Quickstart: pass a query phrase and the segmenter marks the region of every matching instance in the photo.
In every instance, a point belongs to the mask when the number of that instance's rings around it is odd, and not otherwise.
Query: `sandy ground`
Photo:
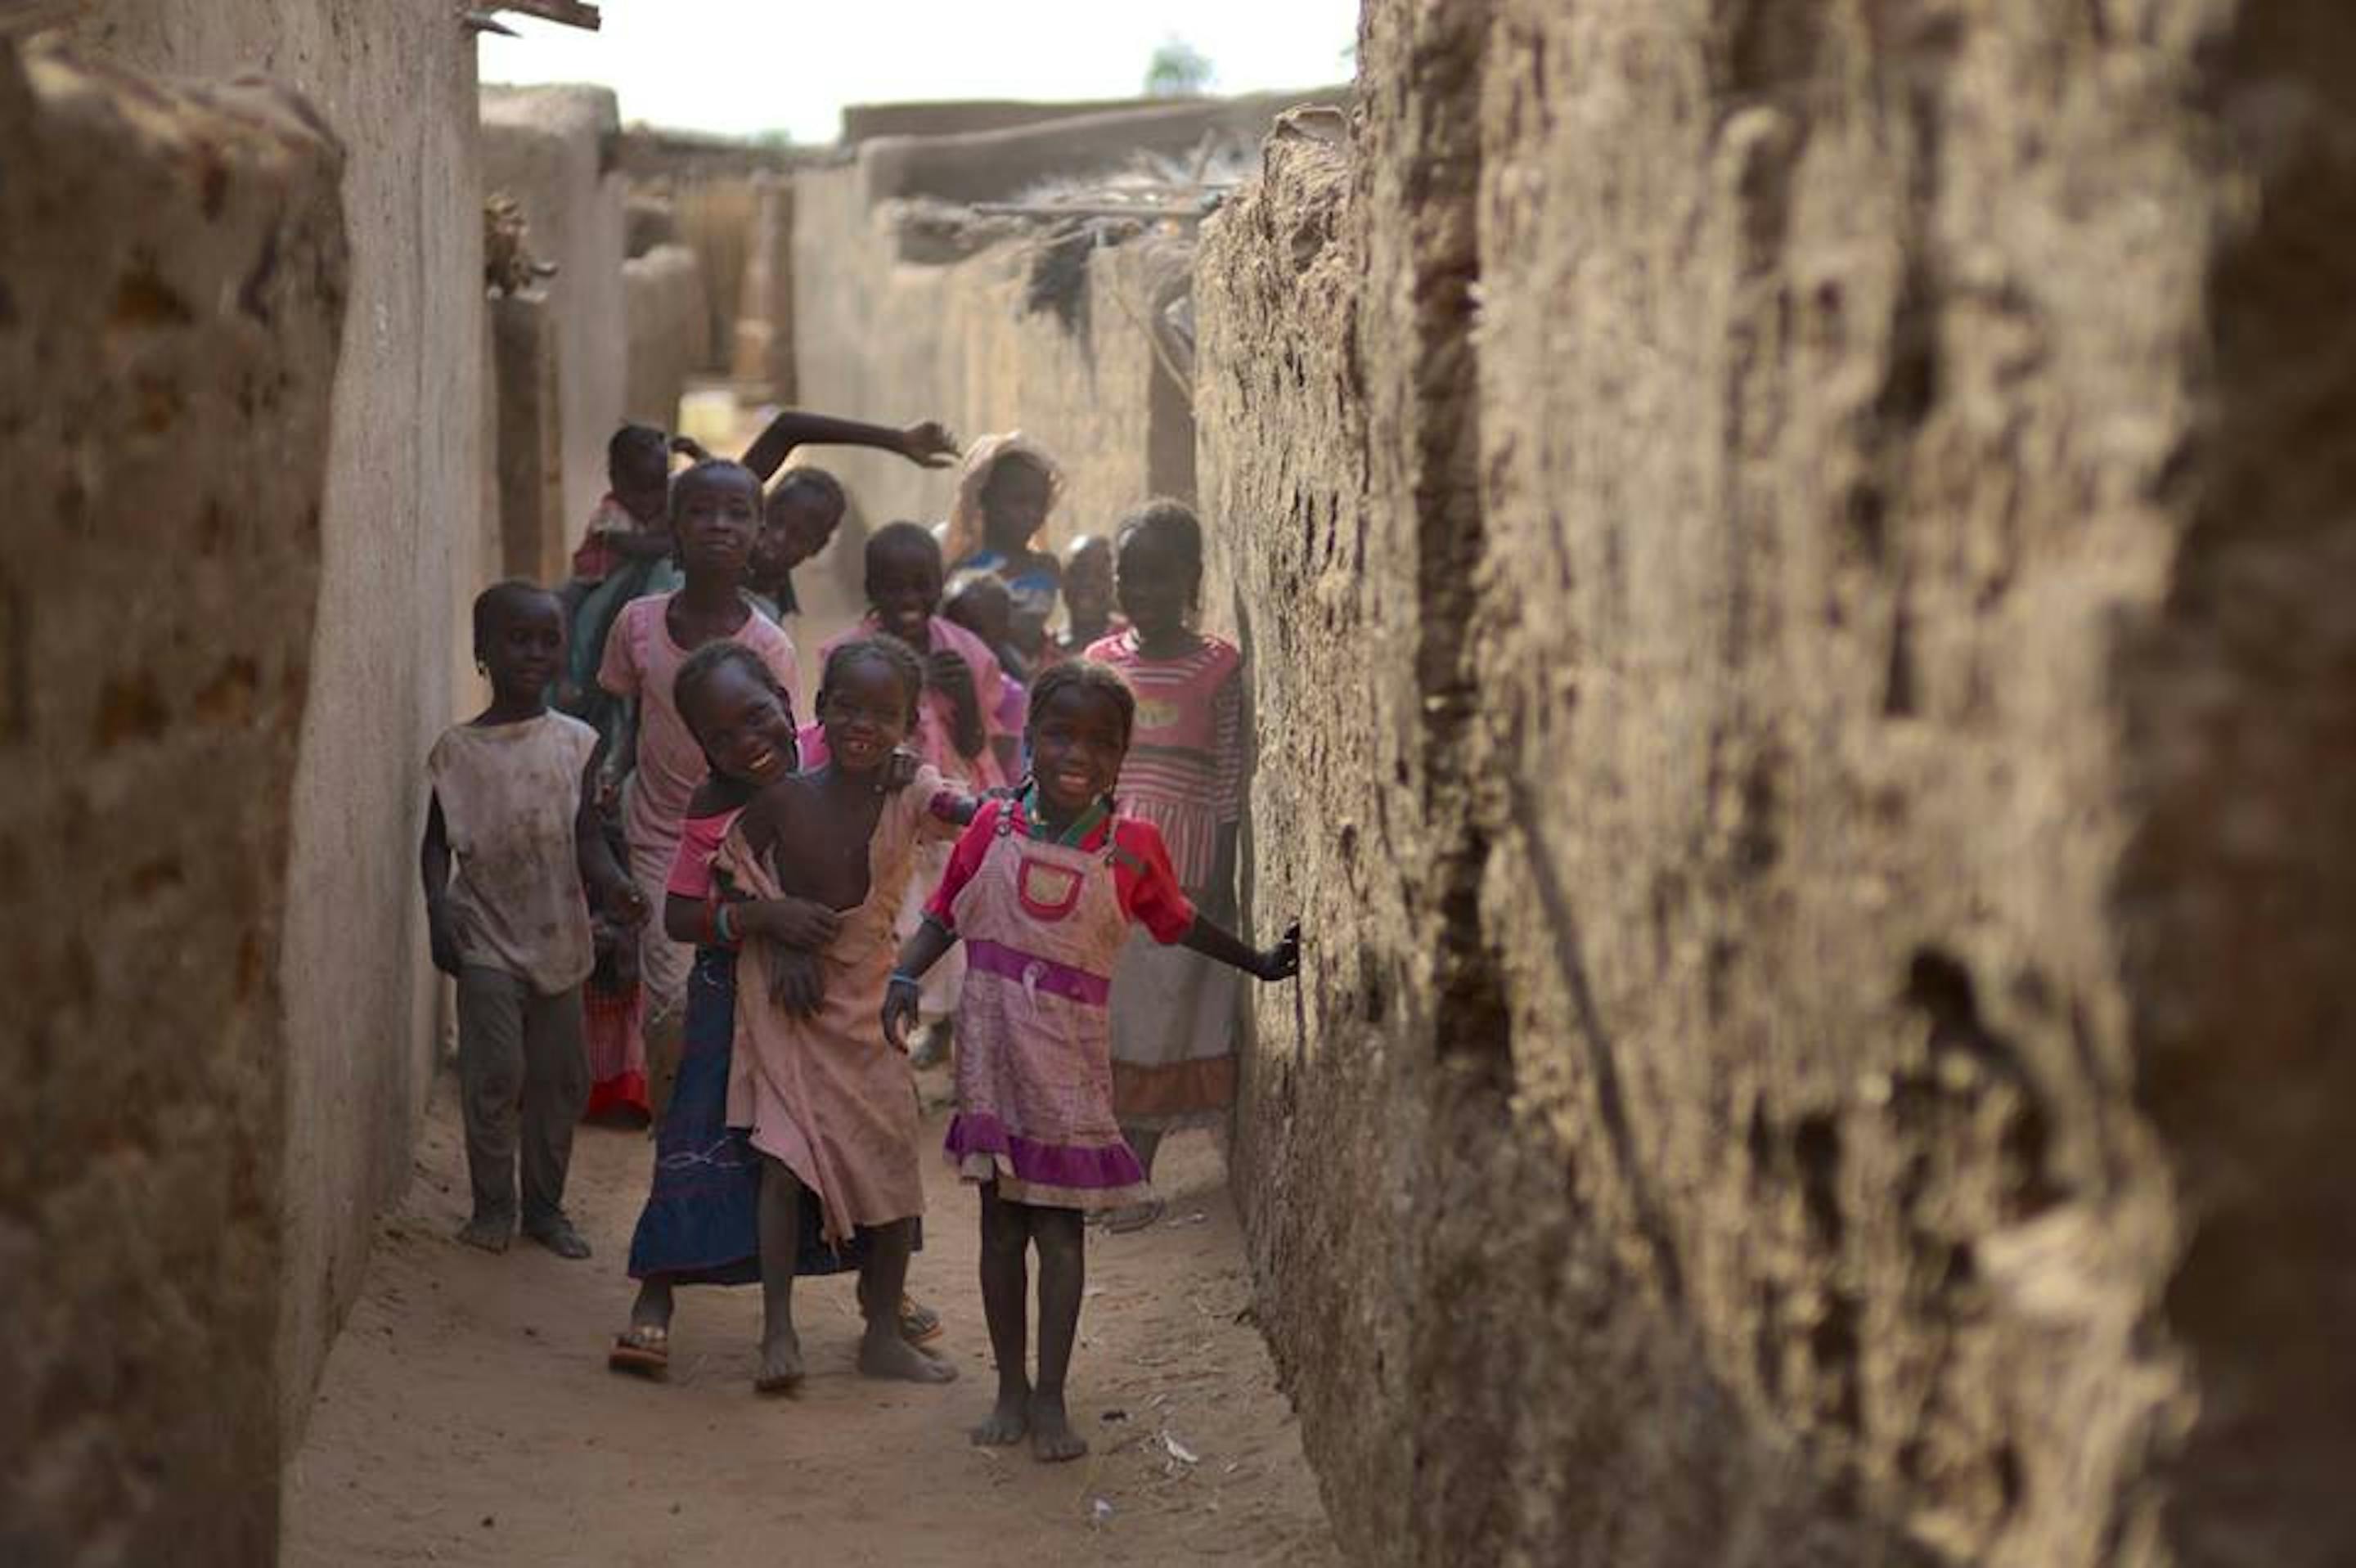
[[[436,1092],[408,1199],[383,1224],[363,1294],[332,1353],[304,1444],[289,1467],[284,1562],[305,1568],[380,1563],[650,1565],[708,1562],[846,1565],[1243,1563],[1316,1565],[1338,1562],[1293,1420],[1249,1317],[1237,1231],[1213,1142],[1199,1135],[1173,1141],[1162,1172],[1173,1218],[1136,1236],[1093,1235],[1072,1408],[1095,1450],[1071,1466],[1040,1466],[1025,1451],[974,1448],[965,1430],[986,1412],[993,1384],[975,1276],[975,1200],[927,1150],[928,1232],[911,1285],[947,1322],[941,1350],[962,1373],[947,1390],[873,1383],[852,1371],[857,1326],[850,1276],[809,1281],[797,1290],[798,1314],[813,1373],[797,1399],[762,1399],[750,1392],[759,1300],[754,1289],[682,1291],[668,1385],[618,1377],[603,1361],[633,1293],[622,1268],[652,1148],[643,1134],[586,1126],[577,1143],[569,1207],[598,1255],[572,1264],[528,1243],[497,1258],[455,1243],[466,1197],[451,1079]],[[925,1077],[929,1099],[947,1091],[938,1073]]]
[[[645,1135],[585,1126],[577,1140],[568,1206],[597,1256],[575,1264],[526,1243],[498,1258],[456,1244],[466,1193],[452,1079],[436,1086],[407,1199],[382,1225],[361,1296],[332,1352],[304,1441],[288,1467],[284,1561],[296,1568],[380,1563],[631,1565],[731,1563],[1044,1568],[1066,1563],[1331,1564],[1339,1562],[1293,1421],[1254,1326],[1218,1151],[1205,1136],[1173,1139],[1161,1163],[1172,1218],[1133,1237],[1094,1233],[1071,1407],[1094,1451],[1070,1466],[1040,1466],[1025,1451],[974,1448],[965,1432],[987,1412],[994,1384],[975,1278],[976,1201],[938,1159],[939,1114],[927,1123],[928,1235],[910,1285],[946,1321],[940,1349],[962,1373],[947,1390],[872,1383],[852,1370],[858,1326],[850,1276],[804,1282],[796,1313],[813,1374],[795,1400],[753,1395],[757,1289],[682,1291],[667,1385],[609,1374],[604,1358],[635,1291],[623,1268],[652,1156]],[[796,573],[806,613],[791,627],[813,689],[819,645],[857,616],[832,549]],[[947,1097],[946,1074],[925,1075],[928,1103]]]

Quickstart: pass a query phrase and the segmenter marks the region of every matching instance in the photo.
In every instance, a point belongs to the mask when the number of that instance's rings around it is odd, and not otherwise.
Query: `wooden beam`
[[[602,27],[598,6],[580,0],[501,0],[488,8],[495,10],[517,12],[552,22],[594,31]]]

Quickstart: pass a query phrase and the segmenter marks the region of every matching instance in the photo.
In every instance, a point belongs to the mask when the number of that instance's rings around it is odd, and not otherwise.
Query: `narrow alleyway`
[[[573,1264],[529,1244],[493,1258],[455,1243],[466,1192],[454,1097],[447,1079],[438,1086],[407,1201],[382,1226],[364,1294],[334,1349],[304,1444],[290,1467],[284,1561],[294,1568],[376,1563],[650,1565],[691,1562],[889,1565],[1237,1563],[1297,1565],[1336,1562],[1298,1434],[1248,1314],[1235,1221],[1209,1138],[1181,1138],[1166,1157],[1173,1219],[1150,1232],[1095,1240],[1074,1395],[1095,1451],[1073,1466],[1041,1467],[1022,1452],[974,1448],[964,1430],[986,1411],[991,1373],[974,1278],[974,1202],[937,1160],[926,1160],[931,1211],[913,1283],[948,1324],[943,1347],[962,1378],[945,1391],[870,1383],[852,1372],[855,1314],[849,1277],[806,1282],[797,1299],[814,1373],[798,1399],[766,1401],[750,1392],[759,1300],[752,1289],[683,1292],[671,1381],[659,1386],[609,1374],[603,1355],[632,1295],[622,1264],[646,1179],[649,1145],[638,1133],[584,1127],[576,1148],[572,1210],[598,1255]],[[938,1072],[926,1075],[929,1104],[948,1092]]]

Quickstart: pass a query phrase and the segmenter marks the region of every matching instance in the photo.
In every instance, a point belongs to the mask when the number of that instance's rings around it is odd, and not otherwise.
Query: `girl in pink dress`
[[[1193,510],[1175,501],[1155,500],[1130,514],[1117,533],[1117,592],[1130,625],[1091,645],[1086,656],[1118,669],[1137,695],[1137,730],[1118,785],[1122,810],[1159,827],[1189,901],[1222,919],[1231,917],[1245,759],[1241,657],[1232,644],[1192,630],[1203,571],[1201,527]],[[1123,1133],[1151,1178],[1160,1141],[1167,1131],[1222,1121],[1235,1095],[1236,976],[1192,951],[1157,944],[1133,935],[1115,973],[1112,1036],[1114,1102]],[[1140,1229],[1160,1216],[1162,1204],[1153,1199],[1109,1216],[1114,1231]]]
[[[679,712],[672,688],[680,667],[697,648],[723,639],[745,645],[770,669],[790,705],[798,696],[796,652],[787,634],[751,606],[743,592],[764,503],[758,479],[736,463],[707,460],[683,472],[671,486],[671,516],[686,581],[677,592],[634,600],[616,617],[596,679],[605,691],[636,703],[635,744],[618,744],[608,769],[619,768],[635,753],[624,805],[632,875],[652,907],[661,907],[690,799],[708,771],[705,753]],[[604,1075],[645,1078],[649,1053],[659,1070],[674,1064],[694,949],[650,923],[640,935],[641,1017],[626,1061],[604,1065]]]
[[[1018,800],[987,802],[959,841],[919,930],[902,948],[883,1004],[885,1038],[900,1046],[918,1011],[922,976],[962,938],[969,966],[958,1016],[957,1111],[946,1145],[963,1178],[981,1187],[981,1273],[985,1311],[1000,1378],[996,1406],[972,1438],[989,1445],[1031,1439],[1034,1458],[1066,1461],[1087,1451],[1067,1418],[1064,1392],[1084,1287],[1083,1214],[1136,1200],[1145,1190],[1145,1172],[1123,1139],[1113,1114],[1108,1007],[1114,966],[1132,923],[1268,981],[1298,973],[1299,930],[1258,952],[1194,909],[1180,888],[1159,831],[1149,823],[1117,815],[1111,796],[1135,726],[1136,700],[1118,675],[1102,664],[1076,660],[1044,671],[1033,688],[1027,733],[1034,777]],[[1039,1357],[1035,1383],[1026,1365],[1027,1252],[1039,1250]]]

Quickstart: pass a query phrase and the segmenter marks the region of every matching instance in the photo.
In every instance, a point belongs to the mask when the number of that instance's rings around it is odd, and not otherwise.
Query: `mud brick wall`
[[[88,57],[166,77],[263,75],[296,89],[347,147],[342,188],[352,268],[333,396],[318,594],[286,876],[287,919],[277,965],[286,1027],[285,1243],[278,1377],[288,1430],[298,1427],[333,1332],[359,1290],[377,1213],[409,1178],[412,1136],[434,1057],[437,982],[427,963],[415,866],[423,756],[461,701],[479,701],[464,609],[499,570],[499,535],[483,500],[489,466],[474,45],[441,0],[351,6],[336,0],[85,0],[67,35]],[[230,606],[228,636],[244,635],[243,607]]]
[[[624,279],[626,182],[618,166],[621,146],[616,101],[610,89],[582,85],[520,87],[492,85],[480,91],[481,194],[506,193],[523,205],[531,254],[560,269],[547,283],[560,376],[565,515],[576,535],[606,489],[605,445],[625,415],[628,356],[627,304]]]
[[[937,417],[964,439],[1018,427],[1044,444],[1066,467],[1066,489],[1046,535],[1051,544],[1108,527],[1127,508],[1160,490],[1185,495],[1192,489],[1193,421],[1189,398],[1157,357],[1145,325],[1188,278],[1184,240],[1161,236],[1069,253],[1065,276],[1034,304],[1033,282],[1050,236],[1014,226],[943,240],[936,217],[896,201],[872,204],[859,166],[799,172],[793,192],[791,312],[797,401],[803,407],[894,424]],[[840,475],[871,522],[945,518],[954,496],[954,475],[920,470],[891,456],[856,451],[812,450],[809,458]]]
[[[623,263],[627,347],[625,416],[666,430],[677,428],[680,402],[687,379],[707,358],[706,338],[710,329],[706,281],[695,251],[683,245],[667,242]]]
[[[1211,226],[1198,259],[1200,471],[1232,613],[1253,645],[1264,756],[1253,799],[1255,910],[1312,922],[1310,984],[1260,1003],[1238,1154],[1264,1312],[1347,1546],[1365,1562],[1654,1563],[2336,1563],[2355,1555],[2356,1360],[2346,1353],[2356,1233],[2339,1157],[2356,1132],[2356,1036],[2344,975],[2356,932],[2356,357],[2341,298],[2356,261],[2356,15],[2337,5],[1851,9],[1768,0],[1696,12],[1632,0],[1374,0],[1355,127],[1280,131],[1265,178]]]
[[[12,494],[0,555],[0,872],[6,880],[9,1023],[0,1041],[0,1559],[23,1563],[267,1562],[275,1550],[280,1391],[271,1351],[280,1321],[281,1190],[288,1065],[277,962],[290,860],[294,783],[320,572],[330,392],[348,285],[339,150],[298,101],[262,89],[178,88],[0,48],[0,457]]]

